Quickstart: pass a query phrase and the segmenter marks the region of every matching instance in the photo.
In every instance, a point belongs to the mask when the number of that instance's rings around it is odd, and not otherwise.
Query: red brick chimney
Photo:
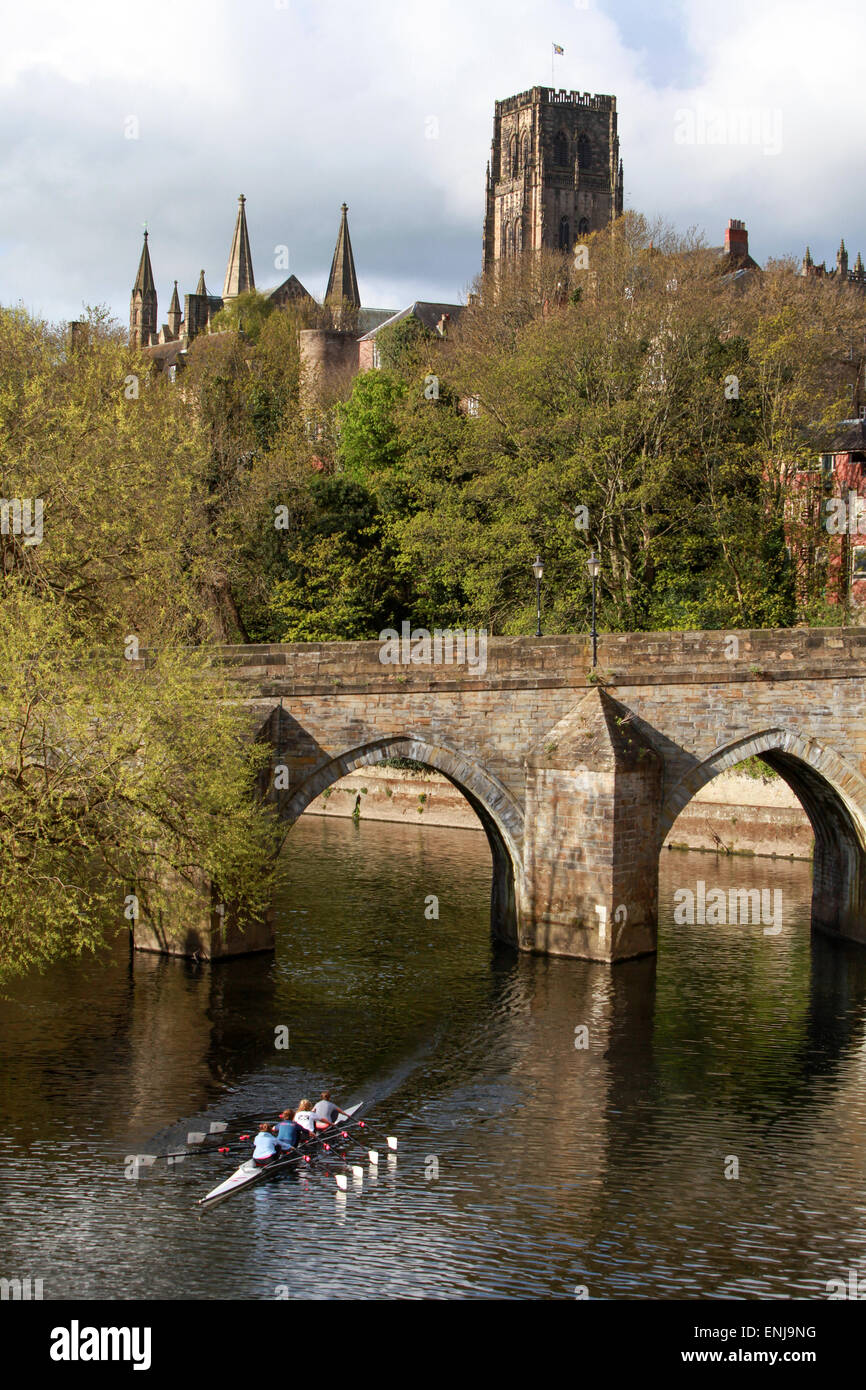
[[[749,256],[748,243],[748,233],[743,221],[735,219],[730,219],[725,234],[725,252],[736,258],[745,258]]]

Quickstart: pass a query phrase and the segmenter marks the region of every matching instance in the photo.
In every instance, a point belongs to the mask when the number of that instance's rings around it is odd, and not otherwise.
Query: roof
[[[840,422],[839,431],[833,438],[830,451],[834,453],[850,453],[866,451],[866,420],[855,419]]]
[[[276,285],[260,290],[265,297],[272,298],[281,292],[285,293],[288,298],[313,298],[296,276],[292,274],[285,280]]]
[[[176,340],[142,349],[142,354],[159,363],[162,368],[167,368],[185,360],[187,352],[182,339]]]
[[[458,320],[466,306],[457,304],[416,301],[406,308],[393,314],[364,335],[363,340],[374,338],[380,329],[391,326],[411,316],[415,317],[431,332],[437,332],[437,326],[443,315],[449,316],[453,324]]]

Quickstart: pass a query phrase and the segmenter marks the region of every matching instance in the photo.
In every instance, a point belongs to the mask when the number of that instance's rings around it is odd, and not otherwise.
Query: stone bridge
[[[496,937],[522,949],[613,962],[656,950],[659,852],[677,816],[700,786],[749,756],[758,755],[785,779],[800,800],[814,830],[813,928],[866,944],[866,628],[605,635],[601,637],[594,680],[588,639],[582,636],[490,638],[485,672],[462,665],[382,665],[379,642],[247,646],[220,649],[220,659],[231,667],[237,697],[248,704],[257,736],[271,740],[286,789],[271,792],[289,826],[327,786],[353,769],[395,756],[419,760],[443,774],[460,789],[481,818],[493,857],[492,930]],[[221,954],[273,944],[271,937],[253,942],[226,942]]]

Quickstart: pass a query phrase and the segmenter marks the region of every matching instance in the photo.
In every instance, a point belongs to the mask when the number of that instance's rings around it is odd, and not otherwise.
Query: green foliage
[[[394,324],[381,329],[375,336],[382,368],[402,374],[409,374],[416,371],[429,352],[429,345],[440,340],[422,322],[412,314]]]
[[[249,290],[229,301],[214,318],[211,325],[213,333],[228,332],[243,333],[245,337],[254,343],[258,342],[266,322],[275,311],[275,306],[272,300],[255,290]]]

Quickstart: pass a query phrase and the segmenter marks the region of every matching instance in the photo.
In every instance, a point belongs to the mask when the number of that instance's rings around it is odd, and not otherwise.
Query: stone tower
[[[581,237],[607,226],[623,209],[623,176],[617,132],[616,97],[560,91],[539,86],[496,103],[491,159],[488,166],[483,246],[484,270],[525,250],[570,250]]]
[[[347,205],[343,202],[337,241],[324,302],[337,308],[346,305],[353,309],[361,308],[361,302],[347,220]]]
[[[255,288],[251,252],[245,214],[245,196],[240,194],[238,202],[238,212],[225,279],[222,299],[229,300]]]
[[[148,246],[148,234],[145,229],[142,253],[135,282],[131,293],[129,342],[131,346],[146,347],[156,340],[158,332],[157,297]]]

